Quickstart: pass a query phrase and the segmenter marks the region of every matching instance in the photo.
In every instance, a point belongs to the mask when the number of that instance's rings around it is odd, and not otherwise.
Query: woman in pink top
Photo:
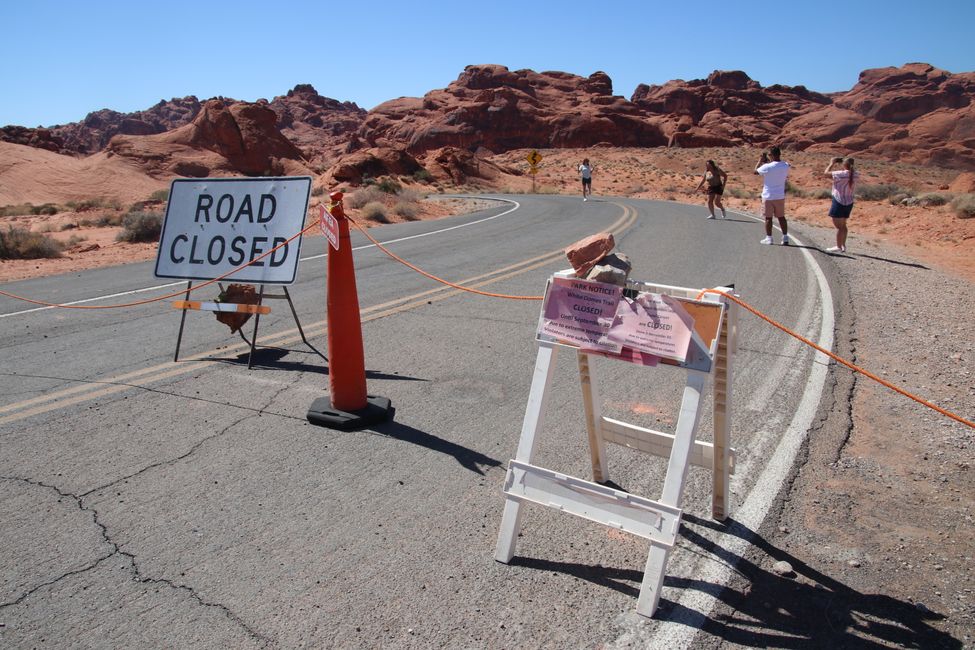
[[[854,192],[856,179],[859,175],[854,168],[854,158],[848,158],[844,161],[842,157],[832,158],[824,173],[832,179],[832,200],[829,214],[836,229],[836,246],[827,248],[826,252],[846,252],[847,222],[852,210],[854,202]],[[841,170],[836,169],[838,165],[843,165]]]

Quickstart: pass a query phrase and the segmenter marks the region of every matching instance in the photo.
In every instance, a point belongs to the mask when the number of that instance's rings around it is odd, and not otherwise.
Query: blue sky
[[[975,71],[975,48],[972,44],[975,0],[805,2],[785,0],[776,3],[620,1],[591,2],[526,0],[392,2],[234,2],[169,0],[165,2],[6,0],[0,9],[3,37],[0,43],[0,125],[49,126],[82,120],[90,112],[106,107],[125,113],[148,108],[160,100],[194,95],[201,99],[220,96],[250,101],[282,95],[299,83],[311,83],[320,94],[367,108],[400,96],[418,96],[451,83],[468,64],[498,63],[513,69],[558,70],[584,76],[601,69],[612,78],[615,93],[629,98],[639,83],[660,84],[672,79],[705,78],[712,70],[743,70],[762,84],[802,85],[823,92],[851,89],[863,69],[923,61],[953,72]]]

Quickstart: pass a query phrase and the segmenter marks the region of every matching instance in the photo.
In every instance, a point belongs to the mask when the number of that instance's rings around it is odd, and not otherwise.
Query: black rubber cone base
[[[333,408],[329,397],[318,398],[314,400],[307,413],[307,419],[310,423],[320,426],[347,431],[363,429],[370,425],[385,421],[391,416],[394,410],[391,406],[391,401],[385,397],[368,395],[366,407],[355,411],[343,411]]]

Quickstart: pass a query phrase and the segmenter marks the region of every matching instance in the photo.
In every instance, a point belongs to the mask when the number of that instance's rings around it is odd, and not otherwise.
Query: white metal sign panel
[[[301,235],[285,244],[290,238],[303,231],[311,184],[311,177],[266,177],[262,178],[227,178],[177,179],[173,181],[158,249],[155,276],[162,278],[209,280],[219,277],[243,265],[254,262],[230,276],[233,281],[261,284],[290,284],[295,280],[300,252]]]

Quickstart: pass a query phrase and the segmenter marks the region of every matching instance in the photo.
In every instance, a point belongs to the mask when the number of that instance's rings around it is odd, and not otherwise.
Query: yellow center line
[[[140,379],[146,384],[193,372],[212,365],[211,357],[249,350],[249,344],[239,343],[191,355],[174,367],[172,361],[100,380],[90,380],[75,386],[0,407],[0,413],[12,413],[0,418],[0,425],[87,401],[107,396],[138,386],[134,381]],[[463,290],[446,287],[439,287],[361,309],[360,313],[362,322],[369,322],[461,294]],[[564,255],[562,248],[517,263],[457,282],[472,288],[479,288],[500,282],[550,264]],[[285,345],[301,341],[301,335],[296,327],[262,338],[262,348],[272,344]],[[623,214],[607,231],[618,234],[631,227],[636,220],[636,211],[630,207],[614,203],[623,210]],[[304,327],[306,337],[325,334],[327,320],[321,320]]]

